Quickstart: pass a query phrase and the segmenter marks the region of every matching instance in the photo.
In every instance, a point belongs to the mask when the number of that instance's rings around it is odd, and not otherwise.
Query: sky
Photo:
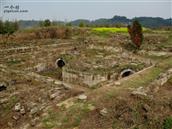
[[[0,0],[0,18],[4,20],[42,20],[47,19],[54,20],[69,21],[77,19],[83,19],[94,20],[100,18],[111,18],[115,15],[125,16],[129,18],[137,17],[142,16],[153,17],[157,17],[168,18],[172,17],[172,0]],[[11,10],[11,8],[10,7],[12,6],[14,7],[19,6],[19,11],[25,10],[25,12],[3,12],[6,10]],[[15,10],[15,8],[12,9],[13,10]],[[9,8],[6,7],[8,6]]]

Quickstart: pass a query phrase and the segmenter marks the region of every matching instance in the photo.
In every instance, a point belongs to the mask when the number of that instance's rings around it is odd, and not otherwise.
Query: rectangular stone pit
[[[70,69],[64,68],[62,73],[63,81],[66,82],[74,84],[78,84],[90,87],[93,87],[101,83],[109,80],[110,78],[109,79],[109,75],[108,73],[100,74],[94,74],[83,72]],[[116,74],[116,73],[113,75],[111,75],[111,78],[115,76]]]

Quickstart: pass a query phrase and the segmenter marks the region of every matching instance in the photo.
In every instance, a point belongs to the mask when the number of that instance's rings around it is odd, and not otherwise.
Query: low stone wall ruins
[[[39,49],[37,48],[39,47],[20,47],[18,48],[14,48],[2,50],[0,51],[2,55],[3,53],[3,55],[8,54],[9,55],[17,53],[24,53],[31,52]]]
[[[163,86],[172,76],[172,68],[169,69],[165,72],[160,74],[158,78],[153,81],[150,85],[150,86],[152,88],[148,89],[154,92],[157,92],[161,86]]]
[[[71,70],[64,68],[66,69],[63,69],[62,75],[64,83],[65,82],[77,84],[75,83],[80,84],[81,84],[91,87],[96,85],[100,83],[108,80],[108,76],[109,76],[108,74],[100,75],[99,74],[95,75],[83,72],[81,72],[73,70],[69,69]]]

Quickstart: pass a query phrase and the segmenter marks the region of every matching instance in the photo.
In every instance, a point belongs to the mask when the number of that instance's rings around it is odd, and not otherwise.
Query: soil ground
[[[169,31],[153,31],[144,33],[144,42],[139,50],[134,49],[127,33],[111,33],[107,35],[93,33],[92,30],[82,30],[89,31],[85,34],[79,33],[73,35],[68,39],[53,39],[49,38],[41,39],[26,39],[22,40],[9,38],[5,42],[4,39],[0,42],[0,83],[7,88],[0,92],[0,128],[4,129],[91,129],[171,129],[172,125],[172,81],[171,72],[167,77],[166,73],[172,69],[172,36]],[[59,79],[60,71],[56,66],[55,61],[61,57],[64,59],[66,64],[64,68],[72,73],[71,77],[75,76],[75,72],[80,74],[99,75],[103,76],[107,74],[113,75],[114,73],[118,73],[110,78],[91,87],[84,85],[79,79],[68,81]],[[127,77],[119,78],[120,71],[127,68],[133,69],[135,73]],[[158,83],[162,74],[166,75],[161,78],[166,80],[162,85]],[[84,96],[84,98],[80,98],[81,93]]]

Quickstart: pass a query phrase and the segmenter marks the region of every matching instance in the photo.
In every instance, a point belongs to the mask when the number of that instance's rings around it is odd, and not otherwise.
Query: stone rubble
[[[78,99],[81,100],[86,100],[87,98],[88,97],[84,94],[82,94],[78,96]]]
[[[39,63],[39,64],[35,66],[35,68],[37,72],[41,72],[45,71],[47,66],[45,66],[47,65],[43,63]]]
[[[156,92],[159,90],[160,86],[163,86],[170,78],[171,76],[172,78],[172,68],[168,70],[164,73],[161,73],[157,79],[153,81],[150,85],[151,88],[150,89],[151,91]]]
[[[56,93],[50,94],[50,99],[52,100],[59,96],[60,92],[58,91],[54,92]]]
[[[23,116],[26,112],[24,106],[22,106],[20,110],[20,112]]]
[[[14,109],[14,110],[18,112],[19,110],[20,112],[21,107],[21,103],[16,103]]]
[[[100,114],[103,116],[106,116],[108,113],[107,108],[102,108],[104,109],[100,110]]]
[[[3,104],[8,103],[9,100],[6,98],[2,98],[4,99],[0,99],[0,104]]]
[[[116,85],[114,86],[120,86],[122,84],[118,81],[117,80],[114,84]]]
[[[17,121],[18,120],[20,119],[20,116],[17,114],[12,117],[12,118]]]
[[[37,117],[33,119],[32,119],[30,123],[30,124],[33,128],[39,120],[41,118]]]
[[[88,104],[88,109],[91,111],[93,111],[95,108],[96,107],[91,104]]]
[[[132,94],[133,95],[140,95],[147,96],[147,94],[144,88],[142,87],[137,88],[136,90],[132,91],[131,95]]]
[[[34,114],[38,113],[39,110],[38,107],[35,107],[31,109],[30,112],[31,115],[36,115]]]

